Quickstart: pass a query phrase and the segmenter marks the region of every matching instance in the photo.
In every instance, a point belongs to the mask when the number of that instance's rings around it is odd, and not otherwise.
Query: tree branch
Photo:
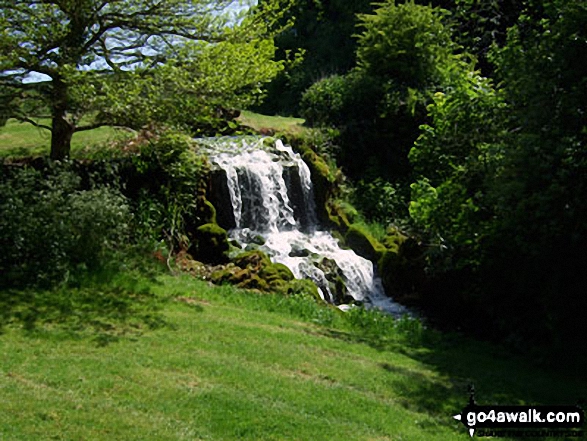
[[[77,127],[75,128],[75,132],[87,131],[106,126],[111,126],[113,125],[106,122],[99,122],[101,123],[96,123],[90,124],[83,126]]]
[[[22,122],[28,123],[38,128],[46,129],[47,130],[52,131],[52,127],[42,124],[38,123],[35,121],[27,117],[21,116],[14,116],[13,118],[21,122]]]

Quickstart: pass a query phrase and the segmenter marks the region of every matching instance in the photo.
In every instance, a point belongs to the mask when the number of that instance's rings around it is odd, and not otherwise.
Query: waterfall
[[[290,268],[296,278],[309,278],[315,282],[323,299],[345,309],[344,304],[354,301],[362,302],[366,307],[376,307],[397,315],[407,312],[402,306],[392,301],[384,294],[381,280],[376,276],[372,262],[359,256],[351,250],[341,248],[339,243],[328,231],[320,230],[318,225],[310,170],[298,154],[278,140],[272,145],[268,145],[268,138],[221,138],[204,142],[211,162],[218,173],[216,177],[216,199],[223,199],[223,204],[216,203],[219,213],[219,223],[229,230],[229,236],[247,250],[252,244],[268,254],[272,261],[284,264]],[[346,291],[343,297],[332,289],[336,276],[342,277]],[[224,209],[229,199],[231,211]]]

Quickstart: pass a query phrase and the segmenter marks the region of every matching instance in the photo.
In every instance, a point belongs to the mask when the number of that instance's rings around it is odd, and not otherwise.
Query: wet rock
[[[328,290],[334,298],[330,299],[332,303],[337,304],[346,303],[353,300],[352,296],[349,295],[343,273],[341,269],[334,260],[328,258],[324,258],[314,264],[315,266],[321,270],[324,274],[328,283]],[[325,287],[322,287],[324,291]]]
[[[216,214],[217,224],[228,230],[236,227],[236,223],[231,202],[226,171],[221,169],[215,169],[210,172],[209,197],[212,205],[217,208]]]
[[[307,257],[311,255],[312,254],[309,250],[301,248],[296,248],[292,249],[288,255],[290,256],[288,257]]]

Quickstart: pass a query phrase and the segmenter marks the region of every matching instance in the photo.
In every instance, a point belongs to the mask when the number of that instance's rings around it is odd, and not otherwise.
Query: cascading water
[[[329,232],[319,230],[316,213],[310,170],[298,154],[278,140],[270,147],[266,138],[221,138],[205,142],[210,160],[220,172],[216,187],[226,200],[230,200],[232,211],[219,212],[219,223],[229,229],[229,236],[245,248],[250,247],[252,243],[269,255],[272,261],[284,264],[289,267],[297,278],[309,278],[315,282],[324,300],[337,304],[344,309],[343,303],[354,300],[364,303],[366,307],[376,307],[397,315],[406,313],[405,308],[389,299],[384,293],[380,279],[375,276],[372,262],[357,255],[351,250],[341,248],[338,242]],[[338,273],[344,281],[346,293],[343,299],[332,287]]]

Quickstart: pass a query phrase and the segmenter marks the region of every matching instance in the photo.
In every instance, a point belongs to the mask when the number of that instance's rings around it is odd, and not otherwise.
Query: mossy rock
[[[240,254],[233,259],[232,266],[216,272],[212,275],[211,280],[215,283],[230,283],[245,289],[254,289],[262,291],[287,292],[289,282],[294,280],[294,275],[288,267],[282,264],[276,263],[272,263],[269,257],[263,252],[258,250],[248,252],[244,252]]]
[[[403,243],[408,239],[405,235],[401,233],[398,228],[393,227],[387,228],[386,234],[382,242],[386,249],[398,252]]]
[[[376,263],[379,259],[386,251],[385,247],[370,234],[361,227],[354,224],[349,227],[345,236],[345,243],[358,255]]]
[[[257,274],[251,274],[251,276],[241,282],[237,284],[238,287],[244,289],[253,289],[263,291],[269,291],[270,285]]]
[[[315,266],[324,272],[331,292],[333,297],[331,300],[335,304],[347,303],[354,300],[348,293],[348,291],[342,270],[334,260],[328,258],[324,258],[315,264]]]
[[[399,246],[399,250],[389,249],[381,256],[378,262],[378,267],[384,288],[387,293],[403,303],[408,304],[408,302],[414,304],[418,302],[419,295],[426,281],[426,275],[424,269],[424,255],[422,250],[416,241],[410,238],[405,238]]]
[[[328,201],[332,196],[335,191],[336,183],[336,178],[323,158],[322,158],[310,148],[306,146],[296,146],[296,149],[300,154],[302,158],[309,168],[311,173],[317,210],[317,214],[320,221],[324,222],[328,222],[329,214],[326,207]]]
[[[251,251],[246,251],[240,254],[233,259],[234,264],[242,268],[253,268],[258,272],[261,268],[272,264],[270,259],[267,254],[260,250],[253,250]]]
[[[248,277],[248,273],[244,270],[229,263],[226,267],[213,272],[210,277],[210,280],[215,284],[236,284],[241,282]]]
[[[296,295],[307,296],[312,298],[319,302],[323,302],[322,298],[319,293],[318,288],[315,283],[310,280],[306,279],[294,279],[288,283],[287,290],[287,295]]]
[[[198,219],[200,224],[217,224],[217,214],[216,210],[214,206],[210,201],[203,197],[198,198],[197,205],[197,213]]]
[[[276,269],[281,279],[286,281],[290,281],[294,279],[295,278],[293,273],[290,268],[283,264],[279,263],[274,263],[272,266]]]
[[[228,258],[227,253],[229,249],[229,244],[226,230],[213,223],[208,223],[197,228],[195,234],[195,250],[190,250],[198,260],[213,264],[219,264],[228,262]]]
[[[326,210],[328,215],[328,219],[331,225],[339,231],[345,234],[351,225],[351,223],[347,215],[347,214],[339,204],[330,202],[326,206]]]

